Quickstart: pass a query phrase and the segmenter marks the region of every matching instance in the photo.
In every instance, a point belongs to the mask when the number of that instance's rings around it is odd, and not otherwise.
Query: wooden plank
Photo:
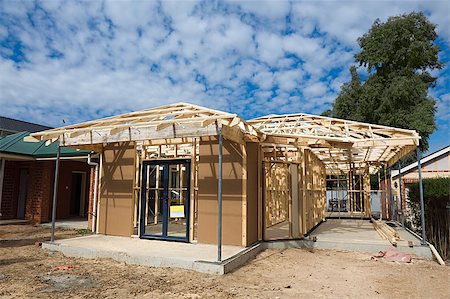
[[[299,195],[298,191],[299,189],[298,164],[292,164],[289,166],[290,178],[290,182],[291,180],[290,186],[291,208],[290,212],[291,216],[291,222],[292,232],[291,237],[296,238],[300,237],[299,208]]]
[[[190,206],[189,229],[189,240],[190,242],[194,241],[195,217],[195,210],[196,206],[195,195],[195,190],[196,184],[195,186],[196,178],[196,170],[197,160],[196,162],[197,156],[196,154],[197,150],[197,143],[196,138],[193,138],[192,144],[191,155],[191,166],[190,189]]]
[[[133,184],[134,187],[133,198],[134,211],[133,216],[133,230],[136,226],[137,228],[138,214],[138,207],[139,195],[139,191],[140,183],[139,185],[140,177],[140,173],[139,169],[140,161],[140,156],[138,151],[137,150],[136,144],[134,144],[135,155],[134,156],[134,162],[135,174]]]
[[[103,146],[102,148],[99,157],[99,177],[98,182],[97,199],[96,218],[96,231],[97,235],[99,232],[100,216],[99,218],[100,212],[100,206],[101,198],[102,192],[101,194],[102,187],[104,183],[104,177],[103,162],[104,164],[103,157]]]
[[[66,146],[75,145],[92,144],[113,143],[127,141],[142,141],[154,139],[156,140],[165,139],[169,139],[181,137],[187,138],[189,137],[216,136],[218,133],[216,125],[211,125],[200,129],[196,124],[187,124],[182,127],[179,125],[175,131],[170,127],[157,131],[154,127],[140,128],[131,128],[130,131],[121,131],[115,134],[109,134],[109,132],[101,131],[96,131],[91,134],[85,134],[76,138],[71,138],[67,136],[61,145]]]
[[[222,129],[222,133],[224,138],[234,142],[238,143],[242,145],[245,145],[244,134],[238,127],[233,127],[223,126]]]
[[[258,240],[262,240],[263,238],[263,212],[264,214],[263,205],[263,185],[264,183],[262,177],[262,163],[261,146],[258,145],[257,156],[257,160],[258,166],[257,173],[258,191],[257,195],[258,211],[257,210],[258,216]]]
[[[247,192],[247,149],[245,144],[243,144],[239,146],[241,146],[242,158],[242,200],[241,198],[242,204],[242,246],[247,246]]]

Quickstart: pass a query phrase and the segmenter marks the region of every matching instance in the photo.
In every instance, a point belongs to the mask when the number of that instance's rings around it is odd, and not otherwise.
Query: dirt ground
[[[58,253],[50,253],[34,245],[35,240],[49,239],[49,229],[24,225],[0,225],[0,298],[59,298],[63,297],[80,298],[129,298],[133,297],[152,298],[298,298],[302,297],[355,298],[450,298],[450,266],[440,266],[434,262],[416,259],[410,264],[403,264],[371,259],[371,255],[359,253],[319,250],[311,251],[300,249],[276,250],[266,250],[245,266],[232,273],[222,276],[208,275],[180,269],[142,267],[128,265],[110,260],[90,260],[65,257]],[[77,236],[77,231],[58,230],[56,238]],[[59,266],[74,266],[68,269],[58,269]]]

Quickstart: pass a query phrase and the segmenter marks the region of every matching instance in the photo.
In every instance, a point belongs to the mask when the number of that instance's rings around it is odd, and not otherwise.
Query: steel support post
[[[423,187],[422,181],[421,160],[421,153],[419,147],[416,148],[417,158],[418,167],[419,181],[419,193],[420,197],[421,217],[422,238],[422,239],[421,245],[426,245],[427,243],[425,225],[425,210],[424,206]]]
[[[54,185],[53,194],[52,211],[52,215],[51,236],[51,242],[54,242],[55,238],[54,236],[55,234],[56,211],[57,200],[58,186],[59,176],[60,156],[60,146],[58,141],[57,154],[55,162],[55,170]]]
[[[217,261],[221,263],[222,257],[222,175],[223,153],[222,151],[223,147],[223,142],[222,129],[220,126],[219,131],[219,146],[218,169],[218,244]]]

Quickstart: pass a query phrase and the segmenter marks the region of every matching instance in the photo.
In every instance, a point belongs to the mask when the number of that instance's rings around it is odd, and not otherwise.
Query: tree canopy
[[[429,21],[422,12],[414,12],[404,15],[391,17],[384,23],[377,19],[368,32],[358,39],[361,50],[355,55],[355,59],[359,66],[367,69],[368,76],[363,79],[357,72],[357,66],[350,67],[351,81],[344,84],[330,111],[325,113],[334,117],[403,128],[416,130],[422,138],[421,145],[422,150],[428,149],[428,139],[436,127],[435,119],[436,103],[434,99],[428,95],[428,90],[433,87],[437,78],[432,76],[430,72],[436,69],[441,69],[443,65],[438,59],[439,47],[434,43],[437,37],[435,30],[436,26]]]

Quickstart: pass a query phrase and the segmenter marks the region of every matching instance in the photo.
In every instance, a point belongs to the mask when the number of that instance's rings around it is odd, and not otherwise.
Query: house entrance
[[[28,175],[28,169],[20,169],[19,187],[19,191],[17,209],[17,219],[25,219],[26,201],[27,195]]]
[[[86,188],[86,172],[73,171],[71,181],[71,191],[70,208],[69,212],[70,216],[75,217],[85,217],[85,206],[86,198],[85,200]]]
[[[142,165],[141,209],[140,226],[140,232],[141,238],[162,239],[188,241],[189,231],[190,175],[190,159],[177,159],[175,160],[166,160],[144,161]]]

